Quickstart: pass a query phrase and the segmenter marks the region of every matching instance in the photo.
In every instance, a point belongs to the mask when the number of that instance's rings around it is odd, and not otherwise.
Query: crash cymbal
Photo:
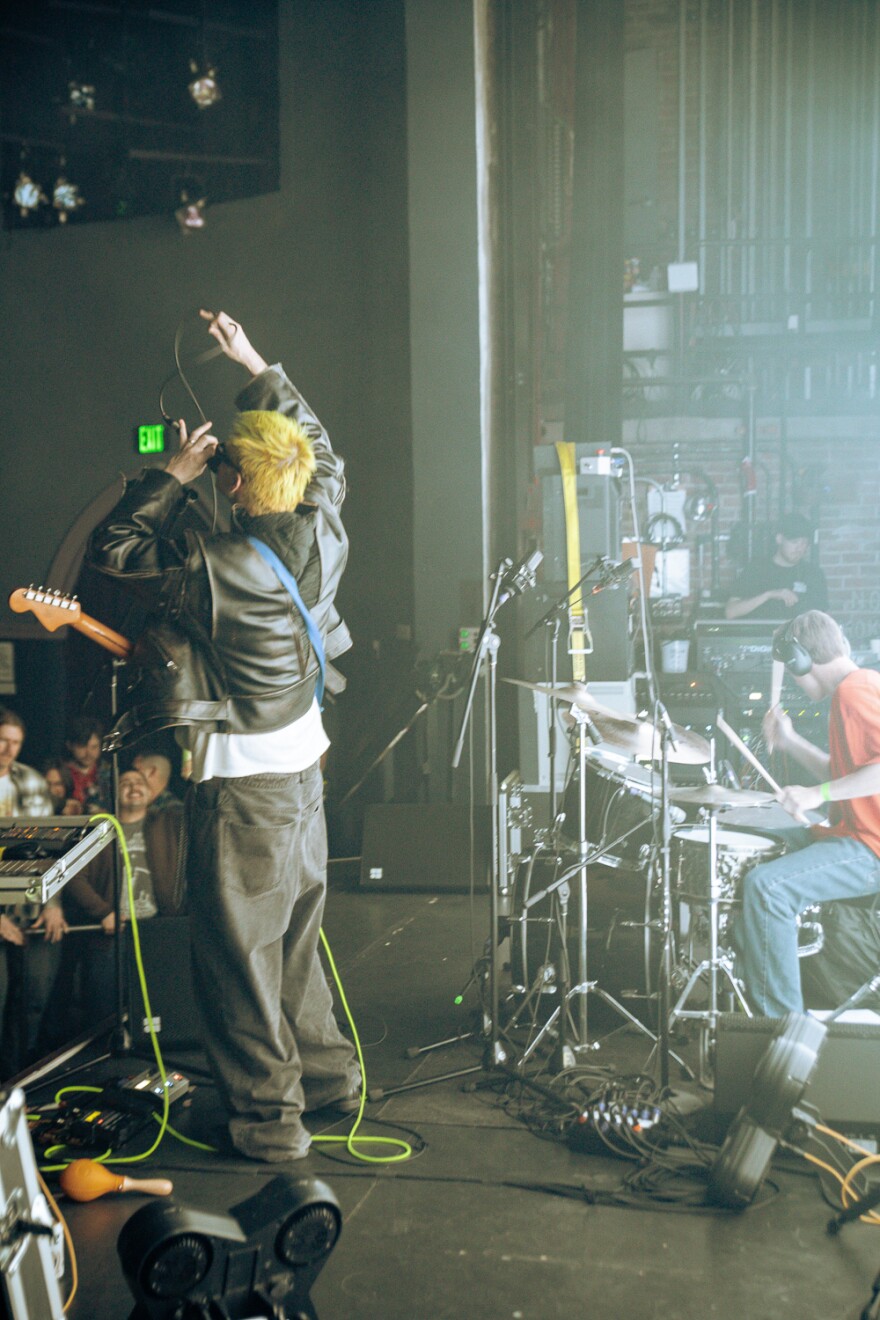
[[[660,762],[662,755],[661,730],[649,721],[602,710],[587,712],[606,743],[636,760]],[[672,725],[676,746],[668,745],[668,760],[670,764],[689,765],[707,764],[712,757],[708,742],[700,735],[678,725]],[[566,721],[575,722],[573,717],[566,715]]]
[[[654,732],[651,725],[635,718],[601,708],[587,710],[589,722],[601,738],[603,747],[611,749],[633,760],[652,760]],[[566,711],[563,715],[563,722],[573,728],[579,723],[575,716]],[[590,748],[594,746],[591,739]]]
[[[716,783],[687,788],[672,788],[669,795],[672,802],[714,808],[725,808],[739,806],[759,806],[772,803],[776,800],[772,794],[749,790],[732,788]]]
[[[588,711],[602,711],[612,715],[618,714],[612,709],[602,705],[591,694],[586,684],[578,682],[554,686],[550,684],[530,682],[506,677],[503,681],[546,694],[554,700],[567,705],[576,705]]]
[[[672,729],[677,747],[668,746],[668,759],[671,764],[694,765],[708,764],[711,758],[711,750],[708,741],[701,735],[685,727],[673,724]],[[660,730],[658,727],[653,754],[653,759],[657,760],[661,759],[660,740]]]

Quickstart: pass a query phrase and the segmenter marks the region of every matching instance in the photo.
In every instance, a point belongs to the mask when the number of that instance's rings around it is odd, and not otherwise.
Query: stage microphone
[[[615,563],[607,559],[603,559],[599,580],[592,588],[590,594],[596,594],[609,587],[615,589],[640,567],[635,559],[626,559],[619,563]]]
[[[536,549],[521,563],[506,574],[506,587],[499,593],[498,608],[513,597],[535,587],[536,583],[536,571],[544,559],[543,551]]]

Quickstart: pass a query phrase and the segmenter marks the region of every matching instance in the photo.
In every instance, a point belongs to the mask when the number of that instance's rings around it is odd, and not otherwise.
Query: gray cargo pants
[[[192,785],[188,795],[188,905],[191,917],[194,982],[206,1028],[206,1052],[229,1116],[229,1133],[236,1148],[253,1159],[293,1160],[307,1153],[311,1139],[301,1114],[349,1094],[359,1078],[353,1047],[340,1033],[334,1019],[331,994],[317,952],[326,891],[327,846],[320,770],[317,764],[305,772],[210,780]]]

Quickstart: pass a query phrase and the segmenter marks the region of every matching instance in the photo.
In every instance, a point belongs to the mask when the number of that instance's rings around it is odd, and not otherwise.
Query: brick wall
[[[795,508],[808,514],[818,513],[818,561],[828,579],[830,607],[857,646],[880,634],[880,447],[874,434],[878,426],[871,418],[801,419],[791,424],[784,440],[777,419],[759,419],[756,428],[756,521],[763,524],[781,509]],[[673,446],[677,440],[682,483],[692,493],[702,489],[697,473],[701,469],[718,488],[721,583],[726,592],[738,570],[727,541],[741,515],[742,503],[740,472],[745,440],[745,424],[734,419],[665,418],[626,423],[623,442],[634,458],[642,508],[646,479],[669,483],[673,473]],[[707,531],[706,523],[687,527],[692,548],[692,582],[696,585],[693,540]]]

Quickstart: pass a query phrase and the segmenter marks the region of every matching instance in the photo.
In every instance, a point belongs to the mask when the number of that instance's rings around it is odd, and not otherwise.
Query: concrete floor
[[[343,1207],[343,1232],[312,1289],[312,1303],[323,1320],[548,1320],[552,1317],[603,1317],[607,1320],[703,1320],[710,1316],[764,1320],[857,1320],[880,1264],[880,1232],[857,1222],[832,1239],[825,1231],[831,1212],[810,1166],[789,1156],[775,1164],[753,1207],[741,1214],[632,1197],[629,1204],[609,1203],[634,1165],[624,1160],[579,1151],[534,1129],[560,1111],[539,1095],[523,1102],[502,1076],[484,1071],[387,1096],[368,1106],[362,1132],[403,1137],[419,1148],[408,1162],[379,1166],[358,1162],[340,1147],[314,1145],[309,1156],[289,1171],[326,1181]],[[411,1058],[406,1050],[468,1030],[478,1019],[474,987],[456,1004],[488,931],[488,900],[455,894],[365,892],[352,882],[332,885],[325,926],[362,1041],[369,1085],[387,1088],[481,1065],[483,1047],[467,1041]],[[128,1314],[133,1304],[115,1252],[119,1230],[144,1200],[138,1197],[107,1197],[87,1204],[63,1203],[78,1254],[81,1286],[69,1314],[72,1320],[115,1320]],[[175,1200],[203,1210],[223,1211],[263,1188],[279,1169],[201,1153],[167,1136],[147,1164],[129,1172],[173,1178]],[[618,1078],[647,1070],[650,1042],[591,999],[591,1042],[605,1030],[615,1031],[587,1060],[617,1070]],[[220,1115],[211,1084],[201,1077],[191,1105],[176,1109],[171,1122],[182,1132],[202,1135]],[[168,1062],[185,1070],[201,1066],[195,1056],[169,1055]],[[323,1130],[335,1134],[349,1130],[351,1120]],[[679,1046],[693,1063],[694,1043]],[[712,1097],[688,1087],[705,1104]],[[27,1095],[36,1104],[46,1090]]]

